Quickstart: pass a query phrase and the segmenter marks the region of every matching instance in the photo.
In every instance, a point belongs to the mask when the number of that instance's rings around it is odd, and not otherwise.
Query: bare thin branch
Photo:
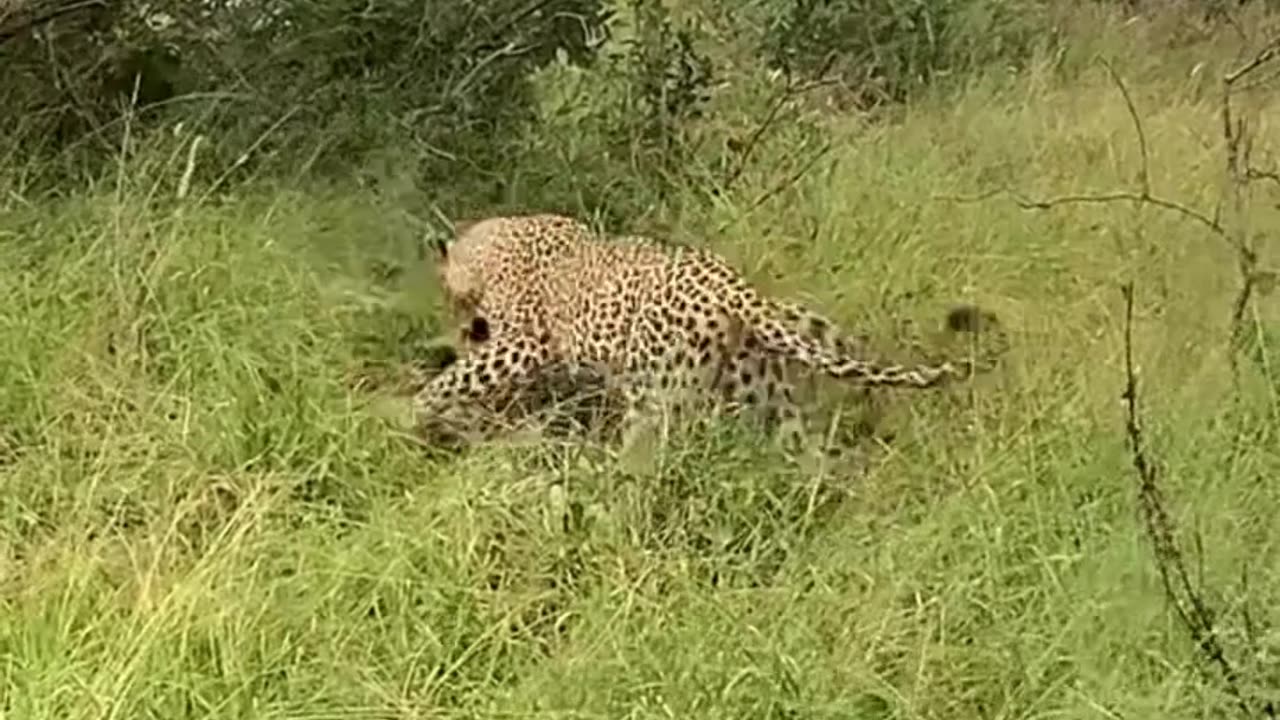
[[[1250,159],[1253,135],[1245,118],[1235,116],[1232,99],[1239,90],[1237,83],[1270,64],[1280,56],[1280,38],[1273,38],[1248,62],[1224,76],[1222,86],[1221,117],[1226,156],[1225,163],[1227,190],[1231,211],[1229,230],[1226,235],[1236,249],[1241,284],[1231,307],[1230,318],[1230,361],[1234,379],[1239,384],[1239,364],[1237,353],[1246,335],[1247,327],[1245,319],[1253,297],[1257,273],[1257,253],[1250,242],[1247,221],[1250,183],[1255,180],[1269,180],[1280,185],[1280,174],[1251,167]]]
[[[801,181],[818,162],[829,154],[835,147],[833,142],[828,141],[801,164],[797,170],[755,198],[747,208],[732,219],[724,223],[718,228],[718,232],[723,232],[750,214],[773,197],[783,192]]]
[[[1219,640],[1214,623],[1215,615],[1191,581],[1183,554],[1176,540],[1175,526],[1167,511],[1160,485],[1160,473],[1156,464],[1149,457],[1140,417],[1137,373],[1134,366],[1132,337],[1134,289],[1131,281],[1122,287],[1125,304],[1124,336],[1125,380],[1126,433],[1131,453],[1131,461],[1137,475],[1139,503],[1167,599],[1195,644],[1208,662],[1218,670],[1225,688],[1244,717],[1258,717],[1241,688],[1239,676]],[[1274,717],[1274,712],[1264,705],[1260,716]]]
[[[1124,100],[1136,133],[1139,145],[1141,163],[1139,181],[1143,198],[1150,200],[1151,196],[1150,167],[1147,139],[1142,122],[1131,95],[1126,85],[1121,77],[1110,62],[1104,58],[1099,61],[1104,66],[1113,82],[1119,90]]]
[[[1018,204],[1025,209],[1048,209],[1058,205],[1075,204],[1092,204],[1122,201],[1128,201],[1147,204],[1169,210],[1198,223],[1215,234],[1222,235],[1224,231],[1219,222],[1196,210],[1176,202],[1147,194],[1122,191],[1095,195],[1070,195],[1042,200],[1017,199]]]
[[[810,82],[798,83],[788,79],[786,85],[778,92],[764,118],[741,146],[735,165],[723,183],[724,189],[732,186],[745,170],[752,154],[768,132],[775,126],[783,110],[790,101],[814,90],[835,84],[839,81],[833,78],[821,78]]]
[[[1280,56],[1280,38],[1275,38],[1260,50],[1253,59],[1235,70],[1228,72],[1224,77],[1224,82],[1227,86],[1231,86],[1260,67],[1266,64]]]
[[[1245,695],[1239,674],[1220,642],[1212,611],[1189,574],[1160,486],[1160,470],[1149,456],[1140,419],[1137,373],[1133,355],[1134,288],[1131,282],[1122,288],[1125,300],[1124,343],[1126,430],[1132,464],[1137,476],[1139,506],[1167,600],[1206,663],[1206,673],[1212,668],[1243,717],[1276,717],[1274,705]],[[1253,269],[1256,259],[1239,222],[1244,209],[1243,193],[1250,178],[1268,179],[1280,185],[1280,174],[1249,169],[1246,125],[1233,119],[1230,105],[1231,85],[1280,56],[1280,40],[1256,55],[1253,60],[1225,76],[1223,98],[1223,125],[1227,146],[1227,163],[1230,191],[1223,199],[1231,201],[1228,220],[1221,220],[1221,202],[1212,217],[1187,205],[1156,196],[1151,186],[1150,159],[1146,134],[1134,101],[1120,75],[1110,63],[1102,62],[1124,99],[1137,136],[1141,160],[1137,190],[1065,195],[1042,199],[1029,198],[1007,189],[993,190],[973,197],[941,197],[956,202],[979,202],[1001,194],[1011,197],[1022,209],[1047,210],[1060,206],[1127,202],[1158,207],[1188,219],[1231,244],[1238,254],[1245,280],[1233,308],[1233,328],[1238,328],[1252,295]]]
[[[1043,199],[1033,199],[1010,190],[995,190],[968,198],[940,196],[934,198],[962,202],[973,202],[985,200],[1000,194],[1010,195],[1022,209],[1048,210],[1062,205],[1102,204],[1118,202],[1130,202],[1158,207],[1175,213],[1200,225],[1215,235],[1230,240],[1216,213],[1213,217],[1181,203],[1154,195],[1151,186],[1149,146],[1144,127],[1131,94],[1122,78],[1111,63],[1104,59],[1100,59],[1110,78],[1122,95],[1137,137],[1140,152],[1139,191],[1124,190],[1090,194],[1071,194]]]
[[[1258,180],[1265,180],[1280,185],[1280,172],[1273,170],[1263,170],[1251,167],[1246,169],[1246,178],[1251,181]]]
[[[1121,202],[1143,203],[1168,210],[1199,224],[1216,235],[1222,236],[1226,233],[1219,221],[1199,211],[1174,201],[1140,192],[1120,191],[1092,194],[1073,194],[1040,199],[1031,198],[1009,189],[998,189],[971,196],[935,195],[933,199],[961,203],[972,203],[985,201],[1000,195],[1008,195],[1021,209],[1036,210],[1046,210],[1065,205],[1102,204]]]

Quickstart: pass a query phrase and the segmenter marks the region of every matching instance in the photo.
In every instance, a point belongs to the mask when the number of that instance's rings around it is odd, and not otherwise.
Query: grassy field
[[[1238,274],[1230,245],[1175,213],[1123,203],[1024,211],[1004,195],[966,203],[948,199],[1010,188],[1034,197],[1137,188],[1142,159],[1126,103],[1100,65],[1070,74],[1038,66],[1018,77],[975,80],[966,92],[913,105],[898,122],[872,129],[836,122],[833,151],[798,182],[755,204],[792,171],[756,172],[713,206],[666,219],[678,240],[713,245],[768,290],[806,300],[893,353],[901,319],[931,330],[951,302],[975,301],[997,312],[1015,346],[999,372],[951,392],[878,394],[882,444],[863,439],[851,462],[791,464],[741,428],[675,438],[639,469],[588,447],[503,444],[431,458],[393,436],[387,399],[348,389],[353,368],[406,361],[438,330],[435,287],[415,257],[416,231],[388,201],[359,189],[256,189],[213,203],[174,199],[172,174],[126,164],[113,183],[34,206],[11,201],[0,242],[0,716],[17,720],[104,718],[425,718],[429,717],[726,718],[1201,718],[1232,710],[1167,604],[1142,526],[1124,430],[1121,282],[1136,281],[1134,344],[1151,452],[1162,464],[1168,505],[1246,689],[1275,699],[1280,677],[1277,385],[1263,380],[1269,358],[1261,345],[1245,363],[1245,401],[1234,402],[1225,339]],[[1115,59],[1144,123],[1154,192],[1213,214],[1225,161],[1216,82],[1229,62],[1221,41],[1159,51],[1135,45]],[[1280,228],[1270,188],[1258,185],[1250,219],[1261,238]],[[1257,162],[1280,140],[1266,99],[1255,123]],[[815,423],[859,407],[824,383]],[[1275,332],[1277,301],[1262,297],[1254,320]],[[375,263],[407,268],[392,281],[374,277]]]

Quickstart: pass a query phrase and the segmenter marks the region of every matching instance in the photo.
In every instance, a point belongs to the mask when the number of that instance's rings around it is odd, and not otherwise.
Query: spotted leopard
[[[786,373],[788,362],[799,363],[830,376],[868,386],[927,388],[972,375],[984,365],[968,359],[921,365],[884,364],[859,358],[831,321],[795,303],[761,295],[721,257],[709,251],[688,247],[667,247],[645,237],[607,238],[574,218],[552,214],[495,217],[456,224],[454,241],[435,243],[436,265],[447,302],[471,324],[462,330],[467,352],[414,396],[419,419],[445,414],[469,404],[500,402],[549,368],[584,367],[620,381],[633,419],[667,392],[707,397],[740,408],[754,408],[778,421],[799,421],[793,387]],[[955,330],[972,330],[973,308],[953,310],[947,321]]]

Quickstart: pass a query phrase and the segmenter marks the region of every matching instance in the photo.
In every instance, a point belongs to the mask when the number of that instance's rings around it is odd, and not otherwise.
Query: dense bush
[[[738,175],[768,137],[760,126],[779,123],[777,96],[796,84],[823,78],[860,108],[899,103],[940,79],[997,64],[1018,68],[1037,50],[1058,42],[1052,0],[703,0],[678,4],[656,0],[389,0],[385,2],[274,0],[231,2],[25,0],[0,13],[0,101],[9,111],[0,117],[0,157],[17,157],[24,187],[97,177],[120,154],[127,133],[136,149],[155,127],[206,135],[195,182],[217,180],[224,187],[250,177],[393,175],[414,192],[444,194],[452,204],[560,207],[566,209],[629,213],[664,202],[672,185],[712,186]],[[733,116],[716,115],[714,96],[724,90],[733,94]],[[1221,0],[1185,0],[1217,13]],[[767,70],[785,78],[780,89]]]
[[[253,161],[284,154],[288,166],[306,160],[347,165],[370,148],[407,142],[424,159],[466,150],[474,163],[502,153],[492,142],[503,127],[529,120],[532,108],[526,78],[560,55],[575,63],[591,60],[608,16],[601,0],[485,0],[463,3],[446,0],[396,0],[374,4],[344,0],[324,2],[110,3],[40,21],[77,3],[30,3],[26,12],[10,16],[0,37],[0,65],[6,69],[2,100],[17,111],[5,116],[3,133],[21,139],[27,149],[64,150],[118,118],[121,102],[133,99],[152,110],[137,119],[139,126],[162,115],[198,122],[232,160],[254,146]],[[110,133],[104,133],[105,147],[115,147]],[[181,93],[197,93],[179,102]]]
[[[770,20],[764,35],[764,49],[771,65],[785,73],[811,76],[838,75],[864,105],[901,101],[914,90],[932,81],[938,74],[976,69],[993,62],[1020,62],[1029,57],[1039,44],[1055,42],[1046,17],[1047,3],[1042,0],[765,0]]]

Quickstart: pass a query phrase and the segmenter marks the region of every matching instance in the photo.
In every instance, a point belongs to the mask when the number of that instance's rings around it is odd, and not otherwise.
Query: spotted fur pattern
[[[881,364],[857,356],[832,322],[796,303],[762,296],[718,255],[701,249],[663,246],[644,237],[603,238],[579,221],[555,214],[495,217],[457,225],[455,240],[437,246],[437,267],[445,294],[457,313],[471,319],[468,354],[431,381],[414,399],[420,416],[445,413],[470,403],[492,403],[546,369],[564,364],[586,366],[620,380],[636,414],[666,391],[710,397],[738,407],[752,407],[782,421],[798,419],[793,387],[786,375],[786,363],[797,363],[830,376],[868,386],[927,388],[971,376],[977,367],[969,360],[926,365]],[[475,341],[477,322],[484,329],[482,342]]]

